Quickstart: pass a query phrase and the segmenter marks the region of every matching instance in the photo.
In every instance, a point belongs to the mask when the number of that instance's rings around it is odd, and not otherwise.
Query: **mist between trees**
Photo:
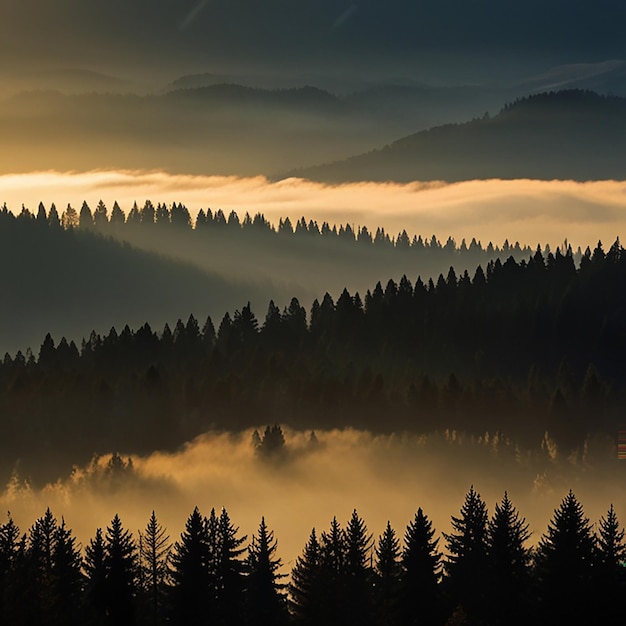
[[[624,335],[624,292],[620,287],[626,274],[626,257],[618,240],[606,253],[600,243],[593,252],[586,250],[577,268],[571,251],[543,254],[538,250],[529,260],[496,260],[458,277],[453,267],[435,281],[390,280],[361,296],[344,289],[336,301],[328,294],[311,304],[310,315],[295,296],[282,310],[271,300],[261,325],[249,303],[215,324],[209,315],[202,323],[193,316],[157,333],[147,323],[134,331],[127,326],[103,335],[93,332],[79,344],[46,336],[38,353],[6,355],[0,366],[0,398],[3,468],[7,477],[18,458],[26,474],[46,481],[55,476],[38,471],[66,473],[71,463],[85,463],[92,454],[125,448],[138,453],[173,448],[209,429],[242,430],[264,421],[286,423],[296,428],[356,427],[378,432],[406,431],[424,433],[448,429],[473,434],[501,432],[528,447],[540,446],[546,432],[566,451],[581,451],[596,432],[616,440],[625,402]],[[30,229],[38,220],[27,220]]]
[[[363,289],[372,284],[372,278],[385,279],[416,271],[425,279],[447,271],[450,266],[461,272],[496,259],[512,256],[517,260],[526,259],[535,252],[530,247],[506,241],[500,246],[490,242],[485,246],[475,239],[458,243],[450,236],[443,243],[434,236],[409,235],[406,230],[390,234],[380,227],[371,232],[367,227],[348,223],[337,225],[302,217],[293,223],[288,217],[279,219],[277,224],[272,224],[262,213],[240,216],[234,210],[225,214],[222,210],[200,209],[194,219],[185,205],[175,202],[169,207],[162,203],[155,205],[148,199],[141,208],[135,203],[126,215],[115,201],[110,212],[101,200],[93,212],[85,201],[79,210],[69,205],[61,212],[52,204],[48,213],[41,202],[36,215],[24,208],[17,218],[25,221],[32,220],[39,224],[97,233],[126,241],[139,248],[182,259],[211,272],[219,272],[227,277],[248,280],[265,276],[277,283],[293,284],[300,289],[306,284],[310,293],[328,291],[332,293],[345,287]],[[576,262],[580,262],[583,252],[580,248],[574,253]],[[565,253],[568,246],[566,241],[561,251]],[[334,264],[335,272],[329,271]]]
[[[7,274],[4,286],[5,305],[0,311],[0,350],[14,352],[38,345],[46,333],[76,341],[94,329],[101,332],[115,326],[163,325],[189,313],[216,318],[250,300],[257,310],[272,300],[282,308],[295,297],[304,302],[321,299],[326,291],[337,298],[344,288],[364,291],[373,288],[377,280],[399,279],[403,275],[432,277],[454,265],[458,271],[510,255],[519,260],[530,258],[531,249],[505,243],[501,248],[490,244],[485,248],[475,240],[457,245],[450,237],[444,245],[433,236],[427,240],[401,232],[393,239],[380,227],[374,235],[364,227],[319,225],[301,218],[293,228],[287,217],[275,228],[260,214],[240,220],[233,211],[227,218],[222,212],[200,212],[192,229],[189,211],[180,203],[169,208],[147,202],[142,209],[132,208],[127,218],[116,204],[110,215],[102,202],[93,213],[84,202],[79,214],[70,206],[59,215],[53,204],[48,212],[41,204],[36,217],[25,208],[17,217],[5,209],[0,212],[0,260],[15,270]],[[40,259],[50,261],[43,268]],[[37,249],[37,255],[24,252]]]
[[[335,516],[325,529],[313,528],[299,556],[287,567],[283,566],[276,536],[264,519],[249,537],[241,532],[225,508],[205,515],[195,506],[178,538],[172,538],[153,510],[144,528],[133,535],[116,512],[106,529],[99,527],[82,550],[65,519],[57,520],[49,508],[23,534],[10,516],[0,527],[0,617],[6,626],[21,624],[257,624],[265,626],[285,624],[344,624],[355,619],[362,624],[551,624],[584,619],[585,623],[617,623],[621,615],[620,598],[626,585],[626,550],[623,531],[612,504],[593,528],[571,489],[559,504],[534,548],[529,546],[530,527],[505,490],[490,516],[482,496],[471,486],[457,514],[451,516],[450,531],[439,536],[427,512],[420,507],[398,533],[388,520],[381,534],[375,538],[355,508],[345,524]]]

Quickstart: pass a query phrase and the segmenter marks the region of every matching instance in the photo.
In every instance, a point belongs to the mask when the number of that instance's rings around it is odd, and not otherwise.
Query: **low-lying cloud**
[[[9,510],[23,531],[50,506],[57,518],[63,516],[84,546],[97,527],[108,525],[115,512],[119,513],[126,527],[134,531],[144,528],[153,508],[173,539],[177,539],[190,512],[196,504],[205,515],[224,506],[245,535],[254,533],[263,514],[279,540],[280,555],[289,568],[307,540],[311,527],[325,531],[334,514],[344,524],[355,507],[376,538],[382,532],[388,518],[401,536],[419,506],[431,517],[438,532],[450,530],[450,516],[457,514],[471,483],[487,502],[490,512],[506,490],[517,507],[530,523],[535,543],[564,495],[571,487],[584,505],[587,516],[596,523],[613,501],[622,522],[626,521],[626,487],[622,477],[626,467],[619,461],[613,444],[601,439],[590,442],[577,456],[563,457],[548,439],[534,451],[523,451],[501,436],[471,438],[451,433],[422,437],[411,435],[378,436],[355,430],[317,432],[318,445],[311,445],[308,433],[286,431],[286,455],[274,460],[260,457],[251,444],[252,430],[238,435],[206,433],[175,453],[156,452],[146,457],[132,456],[132,467],[112,472],[108,457],[76,470],[68,479],[36,489],[16,479],[0,494],[0,509]]]
[[[101,198],[110,209],[116,200],[127,213],[135,200],[141,207],[147,198],[155,202],[183,202],[194,216],[200,208],[222,209],[227,215],[233,209],[239,214],[262,212],[274,223],[287,216],[293,221],[303,216],[313,220],[365,226],[375,230],[379,225],[394,236],[405,228],[409,234],[434,235],[444,240],[451,235],[458,242],[476,237],[485,244],[489,241],[499,245],[506,239],[534,246],[539,243],[556,246],[566,238],[574,245],[593,246],[600,239],[608,245],[626,234],[626,181],[598,181],[588,182],[521,180],[478,180],[450,184],[439,182],[399,184],[391,183],[358,183],[327,185],[294,178],[271,182],[263,177],[246,178],[215,176],[172,175],[157,171],[96,171],[85,173],[43,172],[0,176],[0,203],[5,201],[12,211],[20,212],[22,204],[35,212],[40,201],[48,208],[53,201],[60,211],[69,203],[78,209],[85,199],[93,210]]]

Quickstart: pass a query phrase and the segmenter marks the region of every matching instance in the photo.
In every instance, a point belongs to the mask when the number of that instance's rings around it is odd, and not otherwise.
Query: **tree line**
[[[87,461],[94,454],[128,447],[138,454],[177,445],[210,428],[238,431],[262,422],[282,422],[299,429],[347,427],[394,431],[430,432],[447,428],[475,434],[500,431],[524,443],[537,445],[547,431],[567,451],[582,445],[587,433],[600,432],[616,438],[626,402],[626,369],[624,362],[626,315],[626,254],[617,240],[606,253],[601,245],[584,254],[578,269],[570,252],[543,255],[539,250],[527,261],[498,260],[457,278],[453,269],[436,281],[389,281],[362,296],[344,291],[335,302],[329,294],[313,302],[309,314],[295,297],[282,311],[271,301],[262,325],[249,304],[224,316],[216,328],[210,316],[202,324],[192,316],[156,333],[147,324],[133,331],[128,327],[101,335],[94,332],[80,344],[47,335],[38,352],[6,354],[0,365],[0,437],[6,473],[20,457],[28,472],[37,469],[28,459],[44,460],[51,466]]]
[[[376,541],[355,509],[343,528],[335,516],[328,529],[318,533],[314,527],[288,578],[278,552],[278,542],[263,518],[250,540],[236,528],[226,509],[203,516],[196,506],[187,519],[179,539],[173,542],[153,511],[144,529],[133,536],[116,513],[106,529],[98,528],[83,550],[63,518],[59,521],[49,509],[23,534],[10,516],[0,527],[0,623],[7,626],[63,625],[205,624],[254,626],[361,624],[374,626],[483,624],[624,623],[620,600],[626,590],[626,544],[613,504],[593,529],[573,491],[564,497],[535,547],[529,547],[530,527],[505,493],[490,517],[482,496],[471,486],[457,515],[451,517],[451,531],[437,538],[431,521],[420,507],[400,537],[389,522]],[[444,538],[445,554],[439,545]]]
[[[301,218],[293,224],[289,217],[280,218],[277,225],[272,224],[261,212],[251,216],[247,211],[242,219],[234,209],[226,215],[222,209],[200,209],[194,221],[186,205],[174,202],[170,207],[163,203],[154,204],[148,199],[141,208],[136,202],[126,214],[115,201],[110,212],[101,199],[93,211],[85,200],[78,211],[69,204],[60,214],[53,202],[48,210],[41,202],[35,214],[23,206],[17,215],[11,213],[5,203],[0,213],[6,217],[28,221],[32,220],[51,228],[80,229],[95,231],[105,235],[125,236],[138,232],[148,233],[150,228],[166,229],[170,232],[195,232],[197,236],[222,235],[264,235],[273,240],[277,237],[305,237],[370,246],[375,249],[386,250],[411,251],[419,255],[450,257],[450,264],[455,264],[451,257],[457,256],[462,263],[467,256],[474,265],[502,256],[506,258],[511,255],[518,259],[525,258],[534,252],[528,245],[521,246],[518,241],[511,245],[506,239],[502,246],[489,242],[486,248],[473,237],[469,244],[464,239],[458,245],[451,236],[443,244],[434,234],[430,238],[415,235],[411,238],[405,229],[393,236],[379,226],[374,233],[364,226],[329,224],[326,220],[320,225],[316,220]],[[580,248],[574,253],[577,261],[582,257],[583,252]],[[548,245],[546,254],[551,250]]]

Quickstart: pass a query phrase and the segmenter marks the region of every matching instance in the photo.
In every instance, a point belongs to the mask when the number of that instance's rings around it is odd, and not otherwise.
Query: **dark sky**
[[[45,63],[62,63],[69,65],[111,67],[147,63],[176,66],[226,63],[307,66],[340,63],[352,64],[430,62],[462,63],[469,58],[497,61],[504,73],[507,65],[527,61],[538,69],[544,65],[626,58],[626,4],[620,0],[528,0],[524,3],[495,0],[197,0],[5,0],[0,3],[0,57],[6,68],[28,61],[34,66]]]

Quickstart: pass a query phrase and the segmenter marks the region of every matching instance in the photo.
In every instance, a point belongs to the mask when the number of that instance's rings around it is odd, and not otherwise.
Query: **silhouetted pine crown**
[[[452,533],[443,533],[445,552],[440,552],[432,523],[421,507],[406,528],[402,545],[390,523],[376,543],[356,509],[344,526],[334,516],[328,529],[318,535],[314,527],[301,555],[293,563],[289,585],[280,581],[286,577],[277,540],[262,516],[257,532],[247,541],[224,508],[204,516],[196,505],[177,540],[172,540],[154,512],[136,539],[116,513],[106,531],[99,527],[83,551],[63,518],[59,521],[48,508],[23,535],[10,515],[0,526],[0,589],[4,591],[0,608],[0,621],[6,626],[28,623],[77,624],[199,624],[209,616],[217,623],[246,626],[340,625],[357,615],[359,624],[374,626],[405,624],[444,626],[462,618],[485,624],[551,624],[583,618],[604,623],[620,623],[622,593],[626,590],[624,533],[612,505],[594,530],[571,489],[557,508],[535,551],[529,545],[528,526],[506,494],[490,517],[483,498],[471,487],[457,517],[452,515]]]

